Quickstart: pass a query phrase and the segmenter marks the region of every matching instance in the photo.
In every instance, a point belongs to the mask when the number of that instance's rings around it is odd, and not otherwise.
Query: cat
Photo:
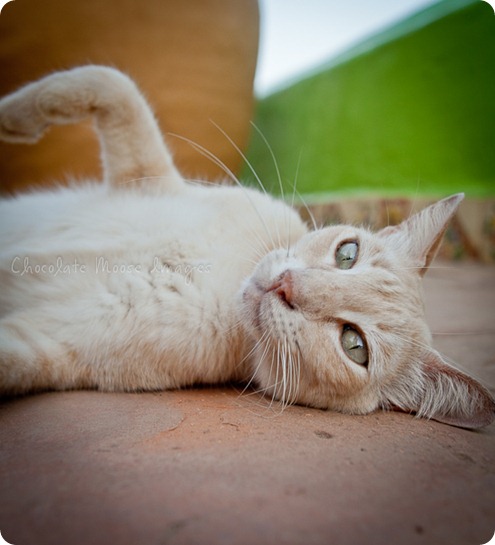
[[[51,74],[0,100],[0,139],[11,142],[35,143],[50,125],[72,123],[92,115],[100,143],[104,179],[26,193],[0,201],[0,392],[5,396],[37,391],[92,388],[107,391],[149,391],[239,381],[255,387],[283,405],[298,404],[362,415],[383,408],[393,408],[461,427],[479,428],[494,420],[495,404],[489,392],[472,378],[448,365],[431,345],[431,337],[424,315],[421,281],[437,251],[444,232],[463,195],[453,195],[426,208],[398,225],[375,232],[345,224],[310,230],[293,208],[263,191],[241,186],[185,181],[177,170],[148,104],[131,79],[114,68],[89,65]]]

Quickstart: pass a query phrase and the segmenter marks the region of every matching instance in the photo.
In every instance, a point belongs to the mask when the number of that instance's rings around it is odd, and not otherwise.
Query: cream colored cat
[[[161,390],[199,383],[246,381],[284,404],[293,403],[363,414],[381,407],[395,407],[458,426],[481,427],[493,421],[495,405],[489,393],[470,377],[446,365],[433,347],[423,311],[421,280],[433,258],[447,224],[462,198],[461,194],[438,202],[401,224],[376,233],[350,226],[335,226],[309,232],[294,210],[262,192],[240,187],[204,185],[184,181],[172,161],[149,107],[132,82],[118,71],[104,67],[89,66],[51,75],[22,89],[0,101],[0,138],[13,142],[35,142],[51,124],[74,123],[92,114],[101,143],[104,180],[28,194],[0,202],[1,242],[0,265],[0,391],[10,394],[45,389],[95,388],[107,391]]]

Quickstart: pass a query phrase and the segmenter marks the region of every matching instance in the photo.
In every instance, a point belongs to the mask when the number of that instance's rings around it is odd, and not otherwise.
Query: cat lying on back
[[[205,185],[184,181],[174,165],[150,109],[132,81],[112,68],[89,66],[51,75],[22,89],[0,101],[0,138],[12,142],[35,142],[51,124],[74,123],[92,114],[101,145],[104,180],[27,194],[0,201],[0,391],[5,395],[47,389],[95,388],[106,391],[162,390],[200,383],[246,381],[283,404],[295,403],[361,414],[383,407],[394,407],[454,425],[477,428],[493,421],[495,404],[489,393],[474,380],[447,365],[433,348],[423,309],[421,280],[435,254],[447,225],[463,195],[443,199],[397,226],[374,233],[351,226],[334,226],[310,232],[292,209],[262,192],[242,187]]]

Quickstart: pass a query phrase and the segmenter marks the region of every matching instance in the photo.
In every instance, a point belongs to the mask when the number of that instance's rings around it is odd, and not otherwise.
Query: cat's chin
[[[263,283],[255,278],[250,278],[242,291],[242,298],[243,314],[256,338],[266,335],[267,330],[271,331],[272,335],[277,336],[277,328],[274,319],[275,313],[279,316],[295,310],[287,296],[288,287],[284,281],[283,275],[279,275],[272,281]],[[277,341],[277,337],[273,340]]]
[[[246,279],[241,289],[241,304],[243,317],[258,338],[263,332],[263,322],[267,319],[263,317],[263,307],[268,304],[280,306],[280,308],[290,310],[291,305],[284,293],[285,287],[280,282],[283,275],[290,269],[298,270],[304,268],[305,264],[291,256],[284,250],[278,250],[270,251],[258,264],[250,277]]]

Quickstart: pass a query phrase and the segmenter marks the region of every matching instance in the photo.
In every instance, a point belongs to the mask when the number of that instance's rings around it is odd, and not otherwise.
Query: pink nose
[[[291,271],[287,270],[268,288],[267,292],[273,292],[277,294],[279,298],[291,308],[295,308],[292,303],[293,297],[293,280]]]

